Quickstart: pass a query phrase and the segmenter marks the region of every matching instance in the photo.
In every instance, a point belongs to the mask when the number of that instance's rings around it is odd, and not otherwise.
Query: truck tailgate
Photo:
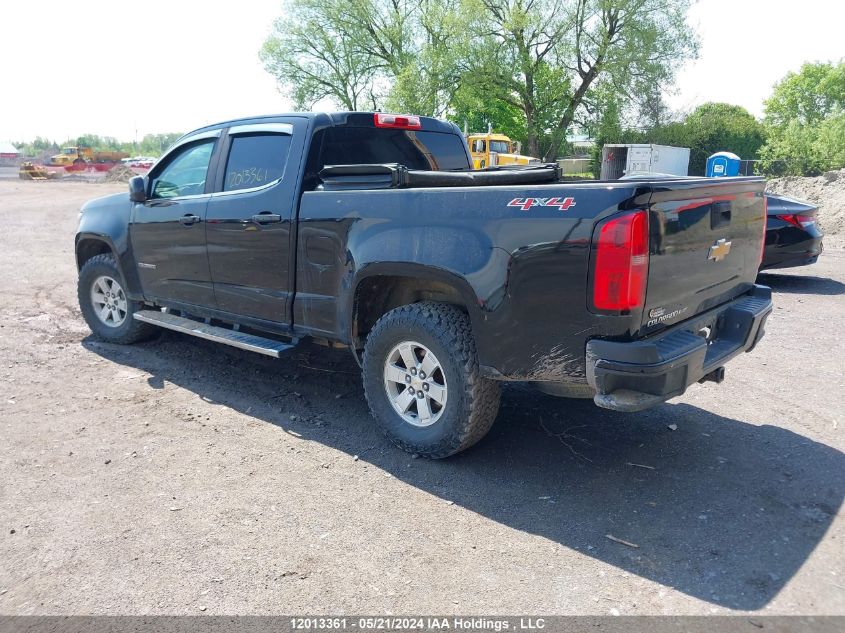
[[[665,187],[655,185],[650,201],[649,214],[650,252],[648,278],[642,325],[647,332],[661,326],[684,320],[748,291],[754,283],[760,262],[765,226],[764,180],[760,178],[726,178],[707,181],[672,181]]]

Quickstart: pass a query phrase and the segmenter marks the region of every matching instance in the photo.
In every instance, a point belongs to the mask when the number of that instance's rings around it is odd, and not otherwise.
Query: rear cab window
[[[339,165],[381,163],[399,163],[411,169],[423,170],[462,171],[470,169],[463,139],[457,134],[431,131],[392,129],[369,127],[339,126],[327,128],[322,148],[321,165]]]

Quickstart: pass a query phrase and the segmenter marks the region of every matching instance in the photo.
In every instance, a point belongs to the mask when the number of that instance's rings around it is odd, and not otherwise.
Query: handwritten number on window
[[[245,168],[240,170],[229,172],[227,176],[227,189],[231,189],[246,188],[260,186],[268,182],[269,176],[268,168],[258,168],[254,167]]]

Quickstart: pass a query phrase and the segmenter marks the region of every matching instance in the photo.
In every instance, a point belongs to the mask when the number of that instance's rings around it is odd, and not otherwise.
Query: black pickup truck
[[[347,346],[363,368],[363,386],[374,417],[389,437],[403,449],[433,458],[449,456],[477,442],[490,429],[498,411],[501,381],[528,381],[555,395],[593,398],[599,407],[625,411],[642,410],[681,394],[696,381],[722,381],[725,362],[757,345],[772,307],[770,289],[753,284],[761,258],[765,225],[764,180],[757,178],[685,179],[563,183],[555,165],[474,171],[466,143],[454,124],[430,118],[380,113],[306,113],[251,118],[210,125],[182,137],[145,176],[131,179],[128,192],[93,200],[82,208],[75,244],[80,308],[92,331],[107,341],[132,344],[163,327],[277,357],[306,337],[337,347]]]

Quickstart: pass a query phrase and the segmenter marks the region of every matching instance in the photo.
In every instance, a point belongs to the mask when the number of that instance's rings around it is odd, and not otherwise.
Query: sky
[[[803,63],[815,61],[838,61],[845,58],[845,40],[841,27],[845,19],[845,2],[840,0],[702,0],[689,11],[688,21],[699,32],[701,43],[698,60],[689,63],[679,72],[671,95],[666,96],[667,105],[676,110],[689,110],[707,101],[727,102],[743,106],[758,118],[763,115],[763,100],[770,96],[773,85],[789,71],[798,71]]]
[[[32,140],[37,134],[60,141],[86,133],[113,136],[128,142],[149,133],[182,132],[228,118],[288,110],[291,104],[278,90],[274,79],[262,67],[257,52],[283,8],[281,0],[243,0],[239,3],[214,0],[151,0],[139,1],[101,0],[27,2],[6,0],[0,9],[0,140]],[[842,35],[845,7],[843,0],[700,0],[689,13],[689,22],[697,28],[702,40],[699,60],[685,64],[666,98],[671,109],[688,110],[705,101],[723,101],[741,105],[759,117],[772,85],[790,70],[798,70],[803,62],[837,60],[845,58],[845,39]]]

